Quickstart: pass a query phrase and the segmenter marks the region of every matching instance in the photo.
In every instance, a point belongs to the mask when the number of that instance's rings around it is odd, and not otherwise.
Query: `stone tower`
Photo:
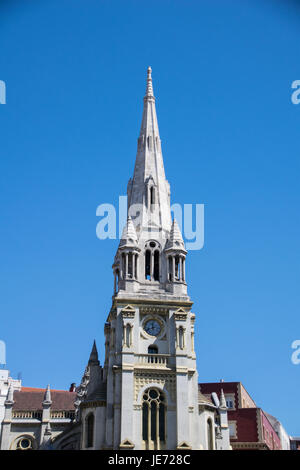
[[[128,184],[128,218],[113,262],[114,290],[112,306],[105,325],[105,356],[104,367],[100,366],[95,343],[81,384],[78,390],[78,421],[82,424],[80,448],[153,450],[229,448],[229,438],[223,439],[221,430],[226,428],[227,413],[221,424],[218,406],[198,392],[198,378],[194,345],[194,330],[195,316],[191,311],[192,303],[188,295],[185,274],[186,249],[177,221],[171,219],[170,200],[170,187],[165,175],[150,66],[147,73],[147,83],[140,134],[138,138],[137,152],[134,173]]]
[[[107,382],[107,402],[106,445],[113,448],[156,449],[199,448],[197,409],[198,383],[193,339],[195,315],[190,311],[192,304],[188,296],[185,275],[185,264],[186,252],[180,230],[176,222],[171,220],[170,199],[170,187],[165,175],[152,83],[151,70],[149,66],[143,114],[133,178],[129,180],[127,193],[128,199],[128,219],[114,261],[115,288],[112,307],[105,326],[106,344],[106,356],[104,368],[104,378]]]

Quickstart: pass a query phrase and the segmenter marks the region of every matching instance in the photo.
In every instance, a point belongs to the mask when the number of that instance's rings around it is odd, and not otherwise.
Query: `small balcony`
[[[170,356],[165,354],[138,354],[134,356],[136,359],[135,364],[142,367],[151,368],[170,368],[169,363]]]

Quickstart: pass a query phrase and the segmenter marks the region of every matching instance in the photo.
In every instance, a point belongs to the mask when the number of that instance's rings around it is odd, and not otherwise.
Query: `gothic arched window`
[[[159,269],[160,271],[159,262],[159,252],[157,249],[154,253],[154,279],[155,281],[159,281]]]
[[[155,190],[153,186],[150,189],[150,202],[151,206],[155,204]]]
[[[151,272],[150,274],[151,268],[151,254],[150,250],[146,250],[145,255],[145,279],[146,279],[150,280],[151,276]]]
[[[150,345],[148,348],[148,354],[157,354],[158,352],[158,347],[155,345]]]
[[[171,282],[173,279],[173,263],[172,258],[170,255],[168,258],[168,280]]]
[[[134,254],[130,253],[128,255],[128,277],[132,278],[133,276],[133,255]]]
[[[142,413],[142,427],[143,439],[148,449],[160,449],[161,443],[165,444],[166,424],[166,408],[165,397],[162,391],[155,388],[150,388],[144,392],[143,396]]]
[[[145,279],[152,281],[160,281],[160,245],[157,241],[149,240],[145,245]]]
[[[94,416],[91,412],[86,419],[86,447],[88,448],[93,447],[94,443]]]
[[[122,253],[122,278],[125,279],[126,277],[126,262],[125,255],[126,254]]]

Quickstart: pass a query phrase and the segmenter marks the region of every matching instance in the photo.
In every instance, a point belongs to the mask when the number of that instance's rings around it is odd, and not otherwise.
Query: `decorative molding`
[[[155,314],[156,315],[166,315],[169,313],[169,309],[166,307],[162,307],[154,306],[156,307],[150,306],[142,306],[140,309],[140,314],[143,315]]]
[[[187,319],[187,312],[181,307],[179,307],[174,313],[175,322],[176,321],[186,321]]]
[[[165,388],[170,395],[172,402],[176,402],[176,376],[174,373],[142,372],[135,372],[134,379],[134,388],[135,402],[137,402],[138,398],[139,391],[143,388],[149,384],[153,383],[157,383],[163,389]]]
[[[186,374],[184,375],[188,374],[189,371],[187,367],[176,366],[176,373],[181,374]]]
[[[123,308],[121,312],[122,316],[122,318],[134,318],[135,314],[135,310],[132,306],[128,304],[125,308]]]
[[[80,407],[83,408],[88,408],[105,407],[106,405],[106,401],[100,400],[97,400],[93,401],[88,401],[81,403]]]
[[[161,299],[158,300],[151,298],[148,300],[144,298],[143,299],[133,298],[114,298],[114,303],[117,305],[122,303],[127,302],[131,304],[136,304],[140,305],[140,309],[142,309],[147,306],[147,304],[160,306],[165,303],[166,307],[164,308],[178,307],[178,305],[180,305],[188,308],[192,306],[193,302],[192,301],[188,301],[168,300],[165,301]]]
[[[132,364],[127,363],[123,363],[122,368],[123,371],[133,371],[134,369],[134,365]]]

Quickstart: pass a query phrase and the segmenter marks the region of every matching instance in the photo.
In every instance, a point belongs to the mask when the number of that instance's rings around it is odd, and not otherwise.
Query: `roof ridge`
[[[45,392],[46,389],[44,388],[25,387],[24,387],[20,387],[22,388],[19,390],[15,390],[15,392],[19,391],[24,392]],[[68,390],[64,390],[50,389],[52,393],[53,392],[61,392],[70,393],[74,393],[76,392],[71,392]]]

